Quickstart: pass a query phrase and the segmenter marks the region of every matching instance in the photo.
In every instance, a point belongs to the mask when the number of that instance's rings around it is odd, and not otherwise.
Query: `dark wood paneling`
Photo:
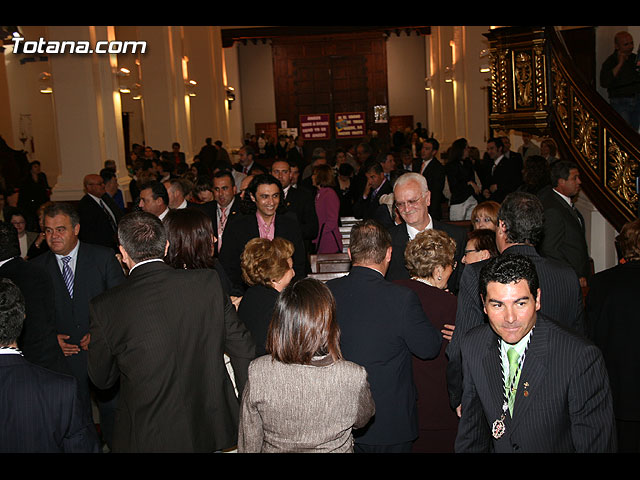
[[[272,39],[277,124],[285,119],[290,127],[299,127],[299,117],[304,114],[325,113],[330,114],[332,137],[334,137],[334,114],[342,112],[366,112],[367,130],[376,129],[380,139],[388,139],[388,124],[374,124],[374,106],[380,104],[387,105],[387,82],[385,36],[378,32],[370,33],[304,37],[284,37]],[[346,143],[333,138],[327,141],[312,141],[313,145],[333,149]],[[350,139],[349,144],[358,140]]]

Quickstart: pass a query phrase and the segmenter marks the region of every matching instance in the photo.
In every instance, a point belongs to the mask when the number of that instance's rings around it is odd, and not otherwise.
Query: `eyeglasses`
[[[418,198],[404,202],[397,202],[395,203],[397,208],[401,210],[407,209],[405,208],[407,207],[412,208],[416,206],[420,201],[423,197],[421,194]]]
[[[478,252],[481,250],[474,249],[470,249],[468,250],[464,250],[464,255],[465,255],[472,252]]]

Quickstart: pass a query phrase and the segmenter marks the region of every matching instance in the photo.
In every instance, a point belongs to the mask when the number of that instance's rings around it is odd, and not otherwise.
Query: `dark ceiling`
[[[389,36],[394,34],[399,35],[403,33],[414,33],[420,35],[429,35],[431,30],[429,26],[352,26],[317,26],[276,26],[254,27],[233,27],[223,28],[221,31],[223,47],[228,47],[232,46],[234,42],[241,42],[246,43],[250,41],[256,44],[260,42],[264,43],[271,39],[278,37],[321,35],[380,32],[381,34]]]

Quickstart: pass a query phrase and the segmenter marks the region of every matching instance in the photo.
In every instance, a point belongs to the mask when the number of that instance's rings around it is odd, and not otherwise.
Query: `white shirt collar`
[[[158,216],[161,221],[162,221],[167,214],[168,214],[169,210],[169,208],[167,207],[164,212],[163,212]]]
[[[80,241],[78,241],[75,246],[67,255],[63,255],[55,254],[56,259],[61,270],[62,271],[64,264],[62,258],[69,256],[72,258],[69,262],[69,265],[72,271],[75,273],[75,268],[77,261],[78,252],[80,243]]]
[[[188,204],[186,199],[184,199],[182,203],[176,208],[178,209],[182,209],[187,208],[187,206]]]
[[[20,256],[16,256],[0,261],[0,267],[1,267],[5,264],[17,258],[20,258]]]
[[[573,202],[572,202],[571,198],[561,193],[554,188],[553,191],[560,196],[563,200],[567,202],[569,206],[573,206]]]
[[[141,265],[154,262],[164,262],[163,259],[148,259],[135,264],[135,265],[132,266],[129,272],[129,276],[133,271],[134,269]]]
[[[99,204],[101,205],[102,200],[101,198],[96,196],[92,194],[87,192],[87,194]]]
[[[413,240],[417,234],[421,232],[421,231],[416,229],[408,224],[406,224],[407,232],[409,236],[410,240]],[[423,231],[434,228],[433,227],[433,223],[431,218],[429,214],[429,222],[428,224]]]

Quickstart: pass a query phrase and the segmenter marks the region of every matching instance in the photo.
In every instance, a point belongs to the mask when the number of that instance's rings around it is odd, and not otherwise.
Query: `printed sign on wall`
[[[338,138],[359,137],[363,137],[365,134],[365,112],[349,112],[347,113],[337,113],[335,117],[336,123],[336,135]]]
[[[311,115],[300,115],[300,134],[304,140],[326,140],[330,138],[329,114],[315,114]]]

